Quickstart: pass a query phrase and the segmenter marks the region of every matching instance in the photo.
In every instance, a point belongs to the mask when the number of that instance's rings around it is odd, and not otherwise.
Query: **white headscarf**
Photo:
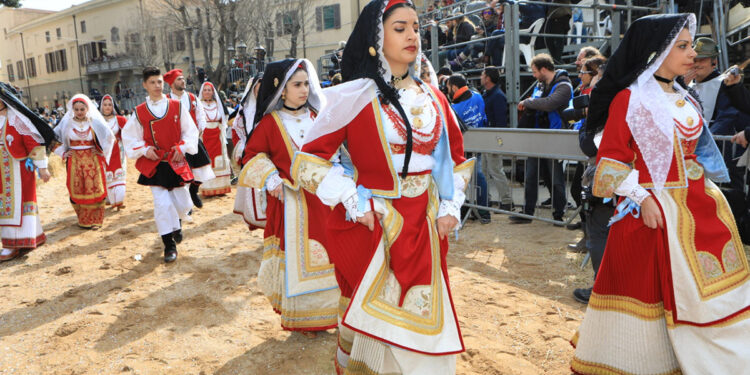
[[[317,112],[320,112],[325,106],[327,101],[322,89],[320,83],[317,73],[312,63],[307,59],[297,59],[292,67],[287,72],[282,83],[280,83],[272,100],[266,109],[264,115],[272,112],[275,110],[280,110],[283,106],[283,101],[280,99],[284,88],[291,77],[297,71],[297,67],[301,64],[303,64],[308,75],[309,91],[307,103],[311,107]]]
[[[8,123],[16,129],[19,134],[29,136],[35,141],[40,144],[44,144],[45,143],[44,139],[37,129],[35,125],[24,115],[11,106],[6,103]],[[5,124],[0,124],[1,126]]]
[[[636,80],[628,87],[631,92],[626,119],[632,134],[641,152],[657,193],[663,189],[672,162],[674,135],[674,119],[676,114],[672,112],[672,106],[663,106],[670,101],[653,75],[661,66],[677,41],[678,35],[676,35],[667,47],[646,70],[641,73]],[[694,14],[688,14],[687,26],[692,37],[696,34],[696,19]],[[684,96],[690,96],[688,92],[679,85],[675,84],[675,88]]]
[[[214,100],[217,106],[217,110],[221,119],[222,124],[226,123],[228,117],[224,110],[224,107],[220,97],[214,85],[210,82],[206,81],[201,85],[198,96],[198,102],[203,106],[203,89],[206,85],[210,85],[212,87],[214,95]]]
[[[58,125],[54,130],[58,138],[63,144],[63,152],[70,148],[70,140],[68,139],[69,129],[73,124],[74,118],[73,103],[79,99],[83,100],[88,109],[86,115],[95,134],[96,140],[101,147],[106,161],[108,164],[116,139],[111,129],[107,125],[106,121],[97,108],[97,107],[85,94],[75,94],[66,105],[66,113]]]

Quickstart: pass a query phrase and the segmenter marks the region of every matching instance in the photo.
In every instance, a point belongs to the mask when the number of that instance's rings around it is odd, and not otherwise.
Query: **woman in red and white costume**
[[[16,91],[4,83],[0,83],[0,190],[4,204],[0,212],[0,236],[2,240],[2,249],[0,253],[0,261],[6,261],[18,257],[22,250],[32,250],[44,243],[46,239],[40,220],[36,194],[36,182],[35,169],[39,169],[39,175],[45,183],[51,178],[47,166],[47,158],[44,145],[54,141],[54,133],[47,123],[32,112],[15,96]]]
[[[114,147],[109,161],[106,168],[107,196],[106,202],[118,211],[124,207],[124,200],[126,189],[126,163],[121,137],[121,130],[127,122],[126,118],[122,116],[117,104],[110,95],[104,95],[100,102],[100,106],[101,114],[107,122],[108,126],[115,136],[117,141]]]
[[[728,182],[729,176],[722,157],[701,114],[700,105],[681,78],[693,65],[696,54],[692,47],[697,23],[693,14],[670,14],[641,17],[632,24],[609,62],[602,78],[593,89],[585,131],[601,135],[592,192],[602,198],[620,197],[616,215],[612,220],[606,247],[584,318],[572,342],[577,347],[570,367],[578,374],[747,374],[750,368],[750,270],[731,210],[720,189],[711,181]]]
[[[446,260],[449,233],[458,227],[461,206],[465,198],[464,190],[471,175],[474,161],[464,159],[461,133],[447,100],[438,89],[417,80],[421,71],[419,21],[414,5],[404,0],[374,0],[364,8],[343,52],[342,71],[344,83],[324,91],[329,104],[318,116],[301,152],[296,154],[292,169],[293,177],[305,189],[316,194],[324,203],[335,207],[328,221],[329,256],[334,264],[341,293],[339,337],[335,364],[338,374],[455,374],[456,354],[465,351],[449,288]],[[347,148],[339,164],[328,161],[344,142]]]
[[[226,143],[227,113],[218,93],[213,84],[209,82],[205,82],[201,85],[200,94],[200,105],[202,106],[205,117],[205,126],[202,130],[201,137],[209,156],[215,177],[202,183],[200,187],[201,194],[206,197],[224,195],[231,192],[230,181],[231,183],[231,165],[228,157]]]
[[[241,170],[242,158],[247,141],[247,137],[252,131],[255,125],[254,121],[258,94],[262,80],[262,74],[255,77],[248,83],[242,97],[239,108],[236,113],[232,128],[232,141],[234,145],[232,156],[232,162],[240,166],[236,170]],[[264,228],[266,223],[266,216],[265,212],[266,200],[266,195],[264,190],[238,185],[236,188],[234,209],[233,212],[242,216],[250,231],[257,229]]]
[[[102,226],[104,218],[105,202],[107,195],[105,170],[116,141],[114,134],[107,125],[105,120],[94,104],[86,95],[76,93],[67,105],[67,112],[54,130],[61,145],[54,150],[66,162],[67,178],[67,187],[70,195],[70,199],[78,218],[78,225],[85,229],[96,229]]]
[[[254,120],[257,124],[249,135],[244,151],[242,171],[239,178],[240,186],[263,190],[265,194],[267,219],[264,231],[264,254],[258,273],[258,284],[276,312],[280,314],[282,329],[302,332],[308,336],[314,336],[316,332],[336,327],[339,293],[333,267],[326,253],[329,245],[325,235],[327,219],[331,212],[314,194],[299,188],[299,183],[292,178],[289,171],[294,153],[300,149],[317,113],[325,105],[316,71],[307,59],[287,59],[267,64],[259,92]]]

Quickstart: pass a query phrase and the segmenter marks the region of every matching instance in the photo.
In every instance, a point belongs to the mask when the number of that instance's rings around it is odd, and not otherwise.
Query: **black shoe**
[[[183,239],[183,235],[181,229],[178,229],[172,233],[173,238],[176,244],[177,244],[181,243]]]
[[[503,210],[510,211],[514,210],[513,209],[513,204],[511,203],[506,204],[502,203],[500,205],[499,203],[499,208]]]
[[[568,244],[567,248],[568,248],[569,251],[579,253],[584,253],[588,252],[588,248],[587,248],[585,243],[587,238],[583,237],[579,242],[575,243]]]
[[[564,219],[562,215],[553,215],[554,220],[557,221],[564,221]],[[554,223],[554,226],[559,227],[563,227],[565,224]]]
[[[172,233],[165,235],[161,236],[163,242],[165,246],[164,251],[164,259],[165,263],[169,263],[174,262],[177,258],[177,252],[175,240]]]
[[[480,223],[483,224],[489,224],[491,221],[491,217],[487,216],[488,217],[480,217]]]
[[[516,224],[527,224],[532,222],[532,220],[518,216],[510,216],[509,219],[511,223]]]
[[[552,202],[551,198],[549,198],[544,201],[540,203],[540,207],[545,208],[550,208],[552,204]]]
[[[580,222],[568,224],[566,227],[566,229],[571,230],[577,230],[582,228],[582,222],[578,221]]]
[[[574,290],[573,295],[574,299],[579,302],[584,304],[588,304],[592,292],[592,288],[580,288]]]
[[[199,185],[195,184],[191,184],[189,188],[191,199],[195,207],[200,208],[204,207],[201,199],[198,193],[199,191]]]
[[[237,185],[238,181],[238,177],[236,176],[235,176],[231,178],[230,183],[232,185]]]

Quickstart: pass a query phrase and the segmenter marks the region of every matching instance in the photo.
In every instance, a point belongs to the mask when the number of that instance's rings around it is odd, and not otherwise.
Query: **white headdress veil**
[[[213,89],[213,95],[217,106],[217,110],[219,111],[222,123],[226,123],[228,117],[224,110],[224,107],[220,97],[214,85],[210,82],[206,81],[201,86],[198,95],[198,101],[202,106],[203,96],[203,90],[206,85],[210,85]]]
[[[108,164],[115,142],[115,137],[111,130],[107,125],[106,121],[90,98],[83,94],[75,94],[68,102],[66,106],[66,113],[58,125],[54,130],[58,138],[63,144],[66,150],[70,148],[70,141],[68,137],[70,126],[73,125],[74,118],[73,103],[79,99],[84,101],[88,109],[86,115],[90,122],[96,136],[96,140],[102,149],[105,159]]]
[[[632,134],[641,152],[654,184],[654,188],[657,193],[663,189],[672,162],[674,135],[674,119],[675,115],[671,110],[672,106],[663,106],[669,100],[654,76],[656,72],[665,60],[677,40],[676,34],[668,46],[659,56],[655,56],[654,62],[647,67],[629,87],[631,93],[626,119]],[[696,19],[694,14],[688,14],[686,26],[691,35],[695,36],[696,26]],[[676,89],[686,97],[690,94],[679,85],[674,85]]]

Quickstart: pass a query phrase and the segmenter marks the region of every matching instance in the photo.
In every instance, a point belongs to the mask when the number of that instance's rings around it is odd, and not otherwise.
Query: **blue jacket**
[[[469,89],[458,98],[454,99],[454,103],[451,106],[459,118],[466,126],[476,128],[487,126],[487,117],[485,113],[485,105],[481,95]]]
[[[507,127],[507,118],[508,106],[506,96],[499,86],[495,85],[493,88],[486,91],[483,96],[484,104],[488,127]]]

